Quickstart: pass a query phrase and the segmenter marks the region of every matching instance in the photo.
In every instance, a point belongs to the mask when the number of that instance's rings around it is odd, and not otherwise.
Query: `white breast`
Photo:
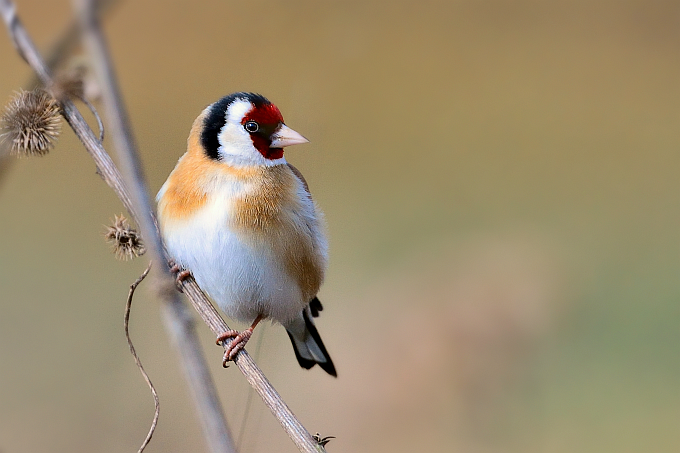
[[[297,317],[308,302],[297,282],[286,270],[284,259],[270,241],[234,229],[229,226],[234,212],[234,199],[254,189],[254,188],[227,177],[220,185],[214,188],[205,205],[201,207],[198,213],[187,219],[166,222],[161,225],[168,251],[179,265],[191,271],[200,287],[208,294],[229,317],[244,322],[252,322],[259,313],[284,324]],[[304,229],[325,269],[327,243],[319,224],[318,213],[313,203],[300,183],[296,189],[298,197],[295,209],[287,209],[284,205],[282,215],[289,216]]]

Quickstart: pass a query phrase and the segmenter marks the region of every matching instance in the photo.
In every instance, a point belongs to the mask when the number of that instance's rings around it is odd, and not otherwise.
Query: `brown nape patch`
[[[234,202],[233,227],[241,232],[242,236],[252,238],[255,244],[267,244],[273,249],[275,256],[279,257],[288,274],[298,283],[306,301],[310,300],[319,290],[323,277],[323,262],[314,249],[313,241],[308,228],[300,217],[301,203],[297,194],[297,178],[286,164],[270,167],[259,167],[256,174],[246,179],[255,186],[255,190],[251,191]]]

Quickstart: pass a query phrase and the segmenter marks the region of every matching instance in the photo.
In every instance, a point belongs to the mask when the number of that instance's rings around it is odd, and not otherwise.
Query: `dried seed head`
[[[1,117],[2,140],[11,142],[11,154],[23,156],[44,155],[52,148],[61,131],[61,110],[58,102],[44,90],[39,88],[31,91],[20,90],[10,101]]]
[[[141,238],[137,231],[131,227],[127,219],[123,215],[115,216],[112,226],[108,226],[105,235],[106,240],[112,244],[115,254],[118,259],[126,260],[143,255],[146,251],[145,247],[141,240]]]

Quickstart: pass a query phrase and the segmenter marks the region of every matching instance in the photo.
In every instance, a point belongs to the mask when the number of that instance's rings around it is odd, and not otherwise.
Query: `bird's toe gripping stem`
[[[238,353],[243,349],[253,333],[253,328],[251,327],[241,332],[234,330],[228,330],[217,337],[216,344],[222,346],[226,339],[232,338],[232,341],[226,346],[223,358],[223,367],[227,367],[227,361],[233,361]]]
[[[182,269],[174,260],[169,263],[171,264],[170,269],[171,274],[175,275],[175,282],[178,290],[182,293],[182,282],[192,275],[190,271],[185,269]]]
[[[243,349],[253,333],[254,329],[264,317],[260,313],[253,322],[250,327],[239,333],[237,330],[229,330],[221,334],[217,337],[216,344],[219,345],[223,345],[225,341],[230,338],[234,339],[226,346],[223,361],[223,367],[227,368],[227,362],[235,359],[239,352]]]

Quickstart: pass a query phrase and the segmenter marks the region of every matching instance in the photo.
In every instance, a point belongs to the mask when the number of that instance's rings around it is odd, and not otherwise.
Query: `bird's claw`
[[[222,364],[226,369],[228,361],[233,361],[239,352],[243,349],[253,333],[253,328],[249,328],[241,332],[230,330],[225,332],[218,336],[216,342],[217,345],[223,345],[225,340],[229,338],[233,338],[231,342],[226,346]]]
[[[184,270],[175,262],[171,260],[170,272],[175,275],[175,281],[177,289],[181,292],[183,292],[182,287],[182,282],[192,275],[190,271]]]

